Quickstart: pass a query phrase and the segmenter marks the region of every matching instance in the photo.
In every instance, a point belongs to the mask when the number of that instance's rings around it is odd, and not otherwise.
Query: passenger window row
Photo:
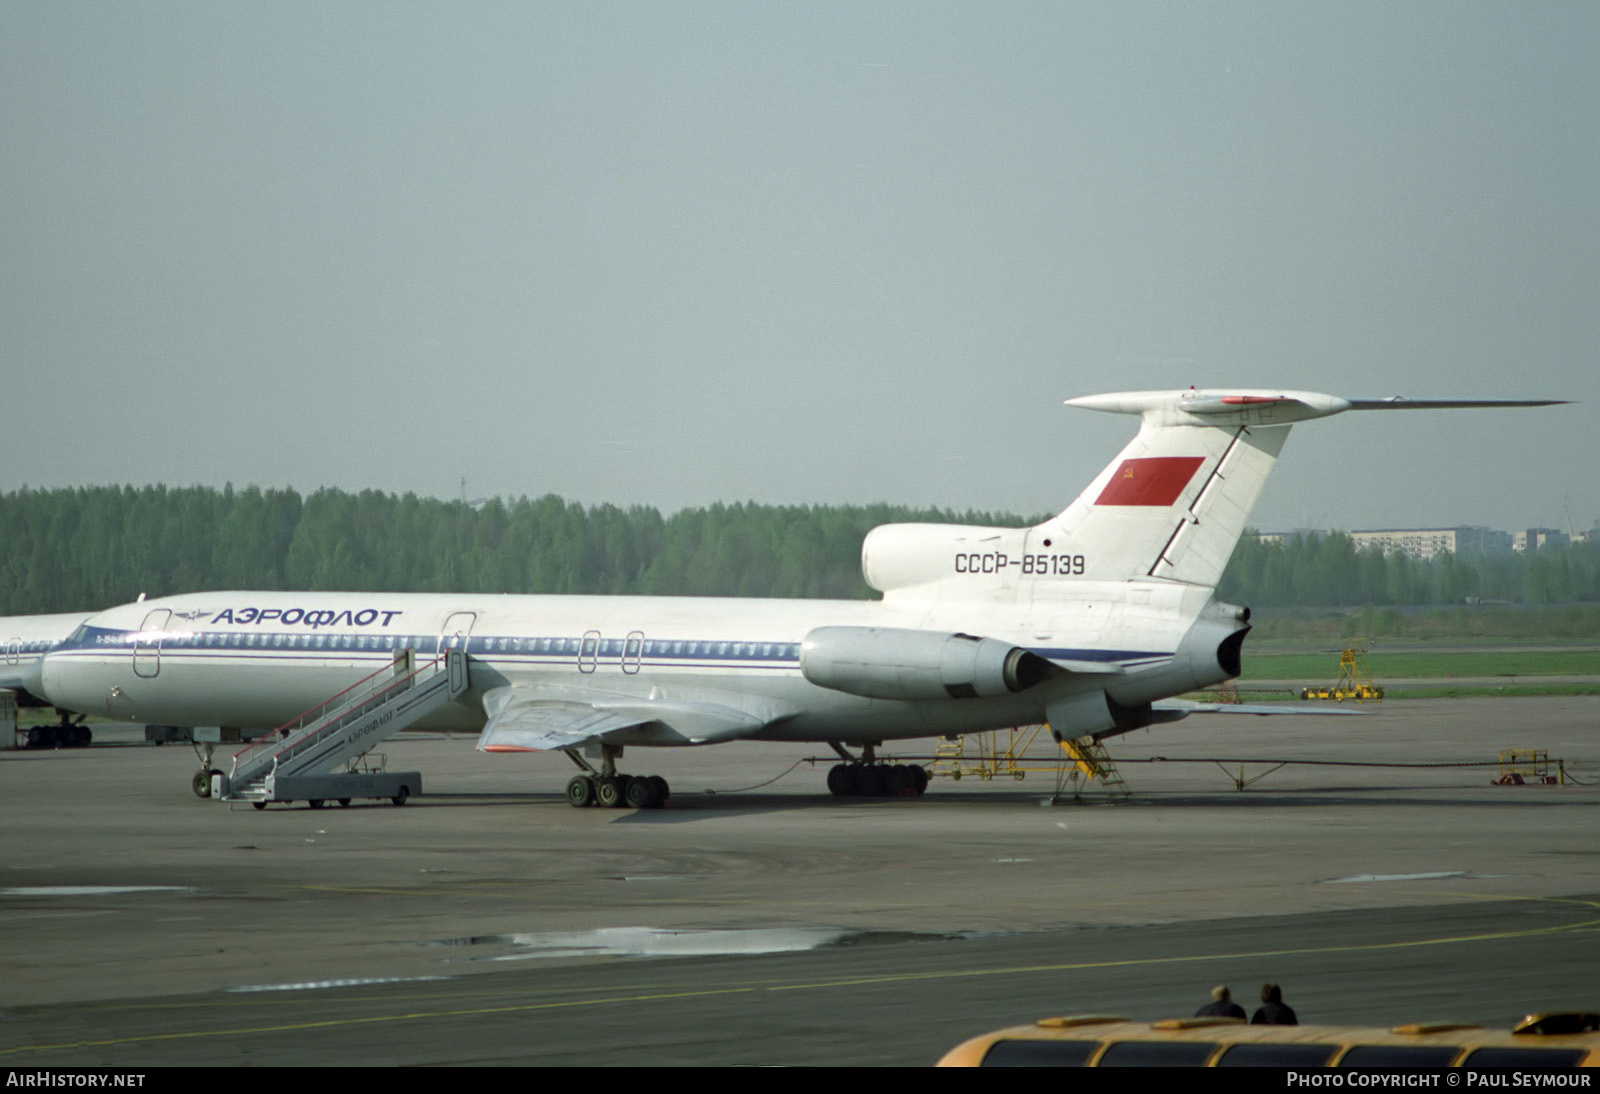
[[[612,657],[630,657],[784,661],[798,660],[799,643],[717,641],[610,639],[544,638],[476,637],[469,639],[470,653],[520,653],[561,656]],[[128,645],[169,650],[195,648],[317,650],[391,650],[410,647],[424,653],[436,651],[438,638],[428,636],[262,632],[167,632],[160,634],[122,632],[103,635],[99,644]],[[23,649],[49,649],[54,643],[31,643]]]
[[[525,652],[543,654],[576,654],[581,650],[585,656],[614,657],[624,656],[710,658],[745,660],[793,660],[799,657],[799,643],[663,640],[613,639],[585,639],[582,646],[579,639],[523,638],[484,638],[471,640],[474,651],[493,652]]]

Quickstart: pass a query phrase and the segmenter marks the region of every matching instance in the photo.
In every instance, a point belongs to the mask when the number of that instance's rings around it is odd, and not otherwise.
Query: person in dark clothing
[[[1262,1005],[1251,1018],[1250,1024],[1279,1025],[1298,1025],[1297,1017],[1293,1009],[1283,1003],[1281,991],[1278,985],[1270,983],[1262,985],[1261,994]]]
[[[1217,985],[1211,992],[1213,1002],[1202,1007],[1195,1013],[1195,1017],[1229,1017],[1243,1020],[1247,1017],[1244,1009],[1231,1001],[1230,989],[1224,985]]]

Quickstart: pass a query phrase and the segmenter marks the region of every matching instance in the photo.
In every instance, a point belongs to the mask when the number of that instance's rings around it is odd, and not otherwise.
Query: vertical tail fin
[[[874,529],[863,542],[863,574],[870,585],[888,595],[965,598],[1047,595],[1076,586],[1078,577],[1095,581],[1165,581],[1214,589],[1241,536],[1293,423],[1354,410],[1526,406],[1549,405],[1554,401],[1427,400],[1350,400],[1310,392],[1257,390],[1197,390],[1091,395],[1068,400],[1070,406],[1141,416],[1140,432],[1069,507],[1052,519],[1027,529],[933,524],[890,524]]]
[[[1100,580],[1158,578],[1215,587],[1280,451],[1290,427],[1161,425],[1146,422],[1136,437],[1066,510],[1037,529],[1057,548],[1085,558],[1085,576]]]
[[[1142,416],[1141,429],[1134,439],[1065,511],[1029,532],[1030,546],[1082,557],[1084,576],[1105,580],[1152,578],[1215,587],[1247,522],[1293,423],[1352,410],[1550,405],[1550,401],[1433,400],[1352,400],[1295,390],[1192,390],[1186,391],[1115,393],[1066,400],[1069,406]]]

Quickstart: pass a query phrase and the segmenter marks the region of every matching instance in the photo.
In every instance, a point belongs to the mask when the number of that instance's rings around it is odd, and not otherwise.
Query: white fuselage
[[[38,695],[40,670],[44,654],[74,633],[93,613],[78,612],[44,615],[13,616],[0,619],[0,688],[23,691]]]
[[[57,706],[113,719],[181,725],[278,726],[391,662],[397,649],[410,647],[423,656],[464,643],[469,656],[471,691],[422,725],[470,731],[484,725],[483,692],[508,685],[574,686],[595,694],[671,699],[676,693],[735,695],[766,724],[754,739],[859,742],[961,733],[1045,721],[1045,707],[1063,696],[1103,691],[1129,706],[1217,683],[1230,675],[1217,661],[1218,644],[1242,629],[1237,617],[1211,599],[1209,590],[1152,582],[1061,583],[1044,596],[1029,582],[976,599],[892,597],[882,601],[761,600],[724,598],[225,592],[191,594],[126,605],[98,614],[45,658],[41,673],[42,692]],[[1058,663],[1104,665],[1103,676],[1064,670],[1035,688],[1002,697],[913,701],[867,698],[815,685],[803,676],[798,653],[808,633],[821,626],[876,627],[962,632],[1004,640]],[[667,743],[628,735],[617,743]]]
[[[96,615],[42,657],[37,673],[44,697],[62,708],[119,719],[254,728],[279,726],[402,656],[465,648],[471,689],[422,725],[483,730],[478,746],[488,751],[636,744],[695,744],[742,738],[856,743],[971,732],[1047,721],[1060,737],[1100,736],[1150,724],[1175,713],[1150,704],[1236,676],[1249,613],[1217,602],[1212,595],[1293,424],[1349,411],[1543,405],[1547,401],[1359,400],[1273,388],[1108,393],[1069,400],[1073,406],[1140,417],[1139,432],[1062,513],[1030,528],[895,523],[872,530],[863,545],[863,576],[885,599],[871,602],[638,597],[213,592],[125,605]]]

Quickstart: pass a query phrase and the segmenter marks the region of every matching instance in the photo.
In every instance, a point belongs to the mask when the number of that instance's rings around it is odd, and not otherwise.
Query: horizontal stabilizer
[[[1565,400],[1416,400],[1398,396],[1379,399],[1349,399],[1349,409],[1356,410],[1502,408],[1511,407],[1533,407],[1557,405],[1566,405],[1571,401]]]
[[[1352,410],[1418,410],[1535,407],[1565,404],[1566,400],[1412,399],[1400,396],[1371,399],[1346,398],[1322,393],[1273,389],[1190,389],[1122,392],[1082,396],[1066,400],[1066,405],[1105,412],[1140,415],[1148,424],[1171,425],[1280,425],[1329,416]]]

